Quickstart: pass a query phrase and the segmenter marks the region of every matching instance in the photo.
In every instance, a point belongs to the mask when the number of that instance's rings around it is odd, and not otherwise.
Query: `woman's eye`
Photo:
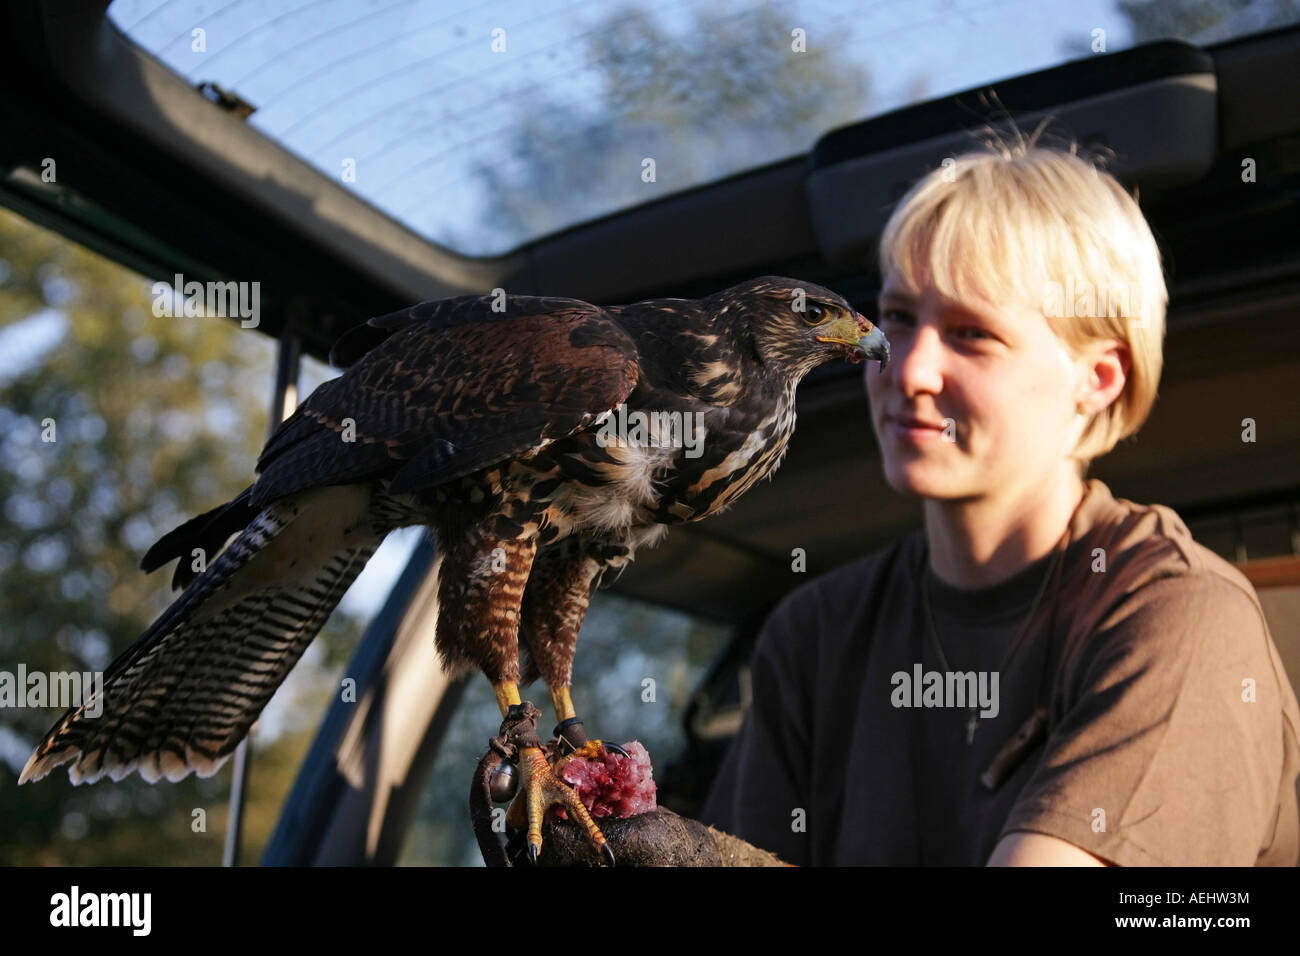
[[[879,324],[897,323],[906,327],[914,324],[914,319],[911,313],[903,310],[892,309],[881,311]],[[956,335],[961,339],[971,341],[987,340],[994,341],[996,337],[976,325],[958,328]]]

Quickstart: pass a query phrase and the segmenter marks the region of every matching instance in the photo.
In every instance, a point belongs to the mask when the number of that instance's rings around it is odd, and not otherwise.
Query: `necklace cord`
[[[996,671],[1000,674],[1005,671],[1023,644],[1040,603],[1064,562],[1064,558],[1074,540],[1074,525],[1079,512],[1088,496],[1087,487],[1075,507],[1053,551],[1053,556],[1029,610],[1021,624],[1019,632]],[[929,551],[928,540],[922,551],[921,576],[922,602],[928,633],[941,665],[946,673],[952,672],[938,637],[936,624],[932,609],[927,575],[929,571]],[[1051,646],[1045,654],[1044,675],[1040,676],[1039,685],[1036,691],[1036,709],[1043,705],[1043,687]],[[974,716],[979,705],[968,706],[968,744],[973,742],[974,728],[978,726]],[[1053,605],[1052,616],[1053,626],[1055,621],[1055,609]],[[1053,637],[1049,628],[1048,640]]]

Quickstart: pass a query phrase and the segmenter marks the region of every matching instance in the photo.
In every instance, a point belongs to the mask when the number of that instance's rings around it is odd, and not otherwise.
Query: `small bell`
[[[494,802],[503,803],[510,801],[514,796],[517,790],[518,778],[515,766],[511,762],[503,761],[492,773],[489,784],[491,796]]]

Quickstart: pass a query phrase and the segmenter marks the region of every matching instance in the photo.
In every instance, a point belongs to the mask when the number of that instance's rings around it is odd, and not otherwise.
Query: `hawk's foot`
[[[603,835],[576,793],[554,773],[540,747],[526,747],[519,752],[519,762],[522,772],[521,789],[507,813],[506,823],[518,829],[527,828],[526,842],[529,859],[535,864],[542,845],[541,827],[544,811],[551,806],[560,807],[585,830],[592,845],[602,856],[608,865],[615,865],[614,856]]]
[[[507,700],[503,704],[504,716],[499,735],[493,742],[494,748],[517,762],[520,772],[520,786],[506,816],[506,823],[517,830],[526,830],[527,855],[534,863],[541,850],[541,826],[544,813],[551,805],[560,807],[585,830],[593,846],[611,866],[614,862],[613,852],[606,844],[605,839],[576,793],[553,772],[546,757],[544,748],[536,732],[536,721],[541,712],[529,701],[514,703]]]

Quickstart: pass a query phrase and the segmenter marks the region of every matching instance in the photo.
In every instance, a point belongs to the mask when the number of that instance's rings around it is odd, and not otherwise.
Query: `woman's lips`
[[[942,427],[916,424],[916,420],[901,419],[890,417],[887,421],[887,426],[891,434],[899,440],[912,443],[920,443],[938,439],[942,433]]]

